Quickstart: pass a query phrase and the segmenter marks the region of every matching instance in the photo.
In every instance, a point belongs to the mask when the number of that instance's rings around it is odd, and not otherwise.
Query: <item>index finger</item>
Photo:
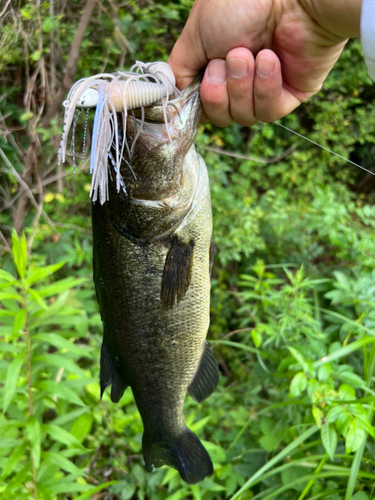
[[[171,66],[176,78],[176,85],[181,90],[187,87],[194,77],[198,74],[199,70],[206,67],[209,61],[200,40],[199,35],[195,36],[192,28],[190,27],[192,23],[188,22],[172,50],[167,63]]]

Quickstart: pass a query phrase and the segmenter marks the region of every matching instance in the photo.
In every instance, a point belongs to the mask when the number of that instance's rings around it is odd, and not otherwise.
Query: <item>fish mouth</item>
[[[139,108],[134,110],[137,126],[141,128],[143,133],[159,136],[163,136],[167,140],[180,139],[183,132],[185,134],[188,129],[196,128],[199,122],[202,110],[199,92],[200,88],[201,78],[195,78],[191,84],[183,90],[180,96],[163,104],[159,102],[153,105],[142,108],[144,109]]]

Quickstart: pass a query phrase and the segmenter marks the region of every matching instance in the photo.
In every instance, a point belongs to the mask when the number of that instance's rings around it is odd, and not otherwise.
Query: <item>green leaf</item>
[[[9,494],[15,489],[24,483],[27,476],[30,471],[31,465],[29,460],[24,467],[9,481],[5,489],[2,493],[2,498],[7,499],[9,498]]]
[[[50,380],[45,380],[37,382],[36,386],[47,391],[51,396],[57,396],[74,404],[81,406],[85,406],[81,399],[77,396],[76,392],[63,383],[58,382]]]
[[[25,352],[23,349],[17,356],[13,361],[9,367],[8,370],[5,384],[3,404],[3,412],[6,412],[16,392],[19,375],[23,364],[25,360]]]
[[[328,423],[332,423],[335,422],[341,413],[344,412],[344,408],[340,405],[336,405],[338,406],[335,406],[329,410],[325,418]]]
[[[361,424],[358,420],[354,419],[351,423],[347,432],[345,441],[346,453],[351,453],[356,451],[361,445],[366,437],[366,432]]]
[[[16,316],[18,311],[16,310],[10,310],[0,309],[0,317],[7,317]]]
[[[39,296],[46,297],[59,294],[67,290],[70,290],[75,287],[88,281],[84,278],[74,279],[70,277],[58,281],[50,285],[48,285],[38,289]]]
[[[19,351],[18,347],[12,344],[10,344],[5,342],[1,342],[0,340],[0,352],[10,352],[14,354],[15,354]],[[1,334],[1,330],[0,328],[0,332]]]
[[[41,482],[37,482],[38,499],[39,498],[45,500],[52,500],[52,492]]]
[[[80,476],[86,476],[85,472],[77,467],[74,463],[65,457],[61,453],[51,452],[45,452],[44,455],[45,459],[45,463],[51,463],[56,465],[66,472]],[[80,488],[83,489],[85,488]]]
[[[78,497],[75,498],[75,500],[84,500],[92,498],[94,494],[112,485],[121,483],[119,482],[121,481],[109,481],[111,482],[104,483],[96,487],[91,489]],[[133,493],[128,498],[130,499],[133,495],[135,490],[135,486],[134,485]]]
[[[340,380],[353,386],[354,387],[362,387],[365,385],[365,381],[360,377],[356,374],[350,371],[345,371],[339,375]]]
[[[310,369],[309,365],[308,363],[300,352],[296,349],[288,346],[287,348],[292,355],[301,366],[304,372],[309,373]]]
[[[225,488],[217,483],[214,482],[211,478],[207,477],[200,483],[201,488],[206,490],[214,492],[214,491],[218,492],[225,491]]]
[[[262,334],[262,333],[256,329],[251,330],[251,334],[255,347],[259,348],[262,344],[262,339],[263,341]]]
[[[12,448],[19,445],[21,441],[18,439],[16,439],[8,437],[2,437],[1,441],[1,445],[3,449]]]
[[[347,400],[356,399],[355,389],[350,385],[348,384],[341,384],[339,388],[339,392],[342,399]]]
[[[22,296],[14,291],[10,291],[12,292],[0,292],[0,301],[11,300],[16,300],[21,303],[23,303],[24,300]]]
[[[19,238],[15,228],[12,233],[12,249],[14,261],[19,275],[23,280],[25,277],[26,268],[27,262],[27,243],[26,238],[24,232],[20,238]]]
[[[146,484],[146,472],[145,470],[140,464],[136,463],[133,467],[132,474],[138,484]]]
[[[304,372],[298,372],[293,378],[290,385],[289,392],[290,396],[292,397],[296,397],[298,396],[306,389],[307,385],[307,378]]]
[[[281,461],[297,448],[304,441],[312,436],[318,429],[318,427],[314,425],[308,429],[301,435],[284,448],[284,449],[271,459],[264,465],[257,470],[246,482],[229,500],[238,500],[244,492],[248,490],[254,483],[258,482],[263,475],[277,463]]]
[[[199,431],[199,430],[203,428],[208,424],[211,419],[211,417],[209,416],[207,416],[196,422],[190,425],[190,429],[195,433]]]
[[[33,335],[33,339],[38,340],[49,343],[59,349],[65,349],[70,352],[75,354],[80,357],[85,357],[92,358],[91,354],[86,350],[88,349],[83,349],[72,342],[59,335],[55,333],[38,333],[40,334]]]
[[[323,445],[325,449],[331,460],[333,460],[337,444],[337,434],[335,429],[333,425],[331,424],[326,424],[321,426],[321,437]]]
[[[15,278],[15,277],[6,271],[2,269],[0,269],[0,280],[4,280],[10,282],[10,283],[14,282]]]
[[[34,459],[34,463],[37,470],[40,464],[41,444],[41,430],[39,422],[35,416],[30,416],[27,422],[27,429],[28,437],[31,447],[32,454]]]
[[[27,274],[26,283],[29,288],[33,283],[42,280],[51,275],[63,267],[66,263],[66,260],[57,264],[46,266],[39,268],[29,269]]]
[[[0,289],[11,288],[11,287],[13,288],[15,284],[18,288],[20,285],[21,284],[17,281],[11,281],[13,282],[0,283]]]
[[[63,308],[67,300],[69,295],[69,291],[67,291],[62,293],[52,305],[51,305],[44,311],[40,314],[38,319],[30,323],[30,330],[32,330],[43,324],[46,325],[54,324],[58,321],[56,320],[57,316]],[[29,292],[31,293],[32,288]],[[52,320],[50,321],[50,317]]]
[[[365,336],[358,340],[353,342],[341,348],[336,350],[330,354],[317,361],[313,363],[313,367],[316,368],[328,362],[334,361],[343,357],[347,356],[353,352],[357,350],[370,343],[375,343],[375,338],[372,336]],[[323,311],[327,312],[326,310]]]
[[[331,376],[332,372],[333,371],[332,366],[330,363],[326,363],[326,364],[321,365],[318,370],[318,377],[319,381],[324,382],[326,382],[329,378]]]
[[[54,484],[49,484],[49,489],[53,495],[58,495],[77,492],[88,491],[93,487],[88,484],[83,484],[76,482],[78,481],[73,482],[65,480],[66,481],[59,481],[52,483]],[[82,475],[78,472],[72,473],[71,477],[79,477]],[[67,498],[65,494],[63,498]],[[73,500],[76,500],[75,496]]]
[[[7,460],[4,467],[2,474],[2,478],[4,479],[10,475],[15,469],[21,460],[23,460],[25,455],[26,450],[28,446],[28,444],[27,443],[23,443],[15,449]],[[3,447],[3,442],[2,445]]]
[[[55,354],[51,354],[47,353],[49,354],[44,354],[33,357],[33,363],[38,361],[43,362],[48,365],[66,369],[69,373],[74,373],[82,377],[86,378],[86,374],[84,370],[83,370],[76,364],[70,360],[63,356]]]
[[[345,436],[349,427],[353,420],[353,419],[350,413],[345,409],[343,409],[343,410],[339,415],[335,423],[337,430],[344,436]]]
[[[259,440],[260,445],[267,451],[271,451],[275,450],[278,446],[280,442],[280,439],[276,437],[276,436],[272,434],[267,434],[269,435],[262,436]]]
[[[198,485],[191,485],[191,489],[193,496],[194,500],[202,500],[202,496],[201,491]],[[228,491],[228,486],[227,489]]]
[[[25,326],[27,317],[27,313],[26,309],[21,309],[16,315],[15,317],[13,329],[13,342],[15,342],[18,340],[19,336],[23,331]]]
[[[35,62],[36,62],[41,58],[42,54],[43,53],[39,50],[37,50],[32,53],[31,52],[30,59]]]
[[[224,449],[220,446],[216,444],[210,442],[204,441],[202,441],[211,458],[214,463],[222,463],[226,461],[226,454]]]
[[[369,500],[369,498],[366,493],[362,491],[358,491],[357,493],[352,496],[352,500]]]
[[[71,433],[81,444],[90,432],[93,421],[93,415],[90,413],[86,413],[77,418],[73,423],[71,429]]]
[[[355,405],[357,406],[363,410],[360,412],[356,411],[353,407],[354,405],[349,405],[349,406],[348,410],[352,412],[355,416],[355,420],[356,418],[361,424],[366,431],[367,432],[373,437],[375,437],[375,433],[374,428],[371,424],[368,416],[362,405]]]
[[[324,416],[322,411],[319,407],[314,405],[312,409],[312,413],[315,420],[317,426],[320,427],[323,425],[324,420]]]
[[[76,419],[77,419],[83,414],[88,412],[90,408],[87,407],[83,408],[79,408],[70,412],[68,412],[58,417],[51,422],[52,424],[60,426],[65,425]]]
[[[48,309],[48,305],[38,293],[38,292],[31,288],[28,288],[27,291],[35,301],[38,304],[45,310],[47,311]],[[32,325],[32,322],[31,323]]]
[[[121,487],[121,500],[131,500],[133,497],[136,490],[136,485],[131,483],[123,482],[123,484]]]
[[[81,444],[79,440],[71,433],[62,428],[57,425],[49,424],[45,424],[42,426],[42,430],[50,435],[51,438],[62,443],[68,446],[72,445],[84,448]]]

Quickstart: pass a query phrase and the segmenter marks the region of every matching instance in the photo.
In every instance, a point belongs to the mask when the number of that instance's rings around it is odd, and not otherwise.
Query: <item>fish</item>
[[[199,94],[200,80],[198,76],[176,99],[169,101],[165,123],[165,107],[154,105],[144,108],[142,120],[129,114],[126,119],[126,139],[131,146],[124,149],[124,158],[121,165],[121,175],[127,191],[117,189],[115,175],[108,179],[108,196],[105,203],[92,203],[93,259],[94,282],[103,326],[103,338],[100,363],[101,395],[111,385],[111,400],[118,403],[127,387],[131,387],[144,427],[142,442],[143,454],[147,472],[163,465],[174,467],[186,483],[195,484],[214,472],[211,458],[199,439],[185,424],[183,412],[184,401],[187,393],[198,402],[205,400],[216,388],[219,378],[218,365],[206,339],[209,325],[211,274],[213,258],[212,221],[209,181],[206,167],[194,144],[202,109]]]

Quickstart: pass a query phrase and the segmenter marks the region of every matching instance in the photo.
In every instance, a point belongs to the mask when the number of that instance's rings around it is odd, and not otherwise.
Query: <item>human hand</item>
[[[205,117],[218,126],[226,126],[233,121],[245,126],[251,126],[259,120],[266,122],[274,121],[288,114],[300,104],[319,91],[326,77],[341,53],[348,37],[359,36],[360,13],[362,0],[251,0],[196,0],[183,32],[174,47],[168,61],[174,71],[179,89],[185,88],[200,69],[207,66],[201,87],[201,96]]]

